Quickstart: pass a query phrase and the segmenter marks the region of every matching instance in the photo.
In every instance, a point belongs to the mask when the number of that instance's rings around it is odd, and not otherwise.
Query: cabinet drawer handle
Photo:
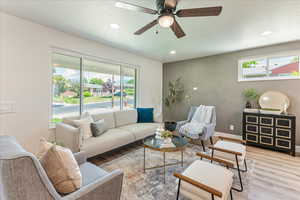
[[[246,127],[246,131],[252,133],[258,133],[258,126],[256,125],[251,125],[247,124]],[[250,130],[249,127],[255,127],[255,130]]]
[[[291,137],[291,130],[286,129],[276,128],[276,137],[280,137],[290,139]],[[289,136],[281,135],[280,135],[280,131],[282,131],[289,134],[287,135]]]
[[[258,143],[258,135],[247,133],[246,136],[246,140],[252,142]],[[249,136],[252,137],[250,136],[255,137],[255,140],[254,140],[250,138],[249,137]]]
[[[260,124],[262,125],[273,126],[274,125],[274,121],[273,118],[269,117],[260,117]],[[269,120],[270,120],[270,123],[264,123],[263,121],[264,119]]]
[[[280,139],[276,139],[276,147],[278,147],[286,149],[291,149],[291,141],[290,140]],[[288,143],[288,147],[286,146],[280,145],[278,141],[288,142],[286,143]]]
[[[260,134],[273,136],[273,128],[272,127],[260,126]],[[271,133],[265,132],[262,130],[267,129],[271,130]]]
[[[250,115],[246,115],[246,123],[258,124],[258,116]],[[251,118],[255,118],[255,121],[250,120]]]
[[[261,136],[260,137],[260,143],[266,145],[273,146],[273,137]],[[270,143],[264,142],[263,139],[269,139],[272,141]]]
[[[276,125],[277,127],[286,128],[291,128],[291,120],[289,119],[280,118],[276,118]],[[279,123],[280,121],[284,121],[288,122],[288,125],[280,125]]]

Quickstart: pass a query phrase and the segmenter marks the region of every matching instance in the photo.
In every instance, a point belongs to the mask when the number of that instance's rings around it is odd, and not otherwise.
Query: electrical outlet
[[[235,127],[233,126],[235,125],[230,125],[229,128],[230,131],[233,131]]]

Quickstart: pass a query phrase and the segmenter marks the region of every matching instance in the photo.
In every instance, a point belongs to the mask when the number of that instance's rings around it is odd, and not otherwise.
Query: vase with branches
[[[164,98],[164,103],[167,109],[169,109],[170,112],[176,104],[181,102],[183,100],[184,94],[184,86],[182,82],[181,83],[181,78],[178,78],[174,81],[169,81],[168,86],[168,93],[167,97]],[[165,124],[165,128],[170,131],[174,131],[176,127],[176,122],[172,121],[166,121]]]

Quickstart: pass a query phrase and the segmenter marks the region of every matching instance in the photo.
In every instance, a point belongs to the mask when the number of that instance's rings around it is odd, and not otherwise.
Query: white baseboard
[[[300,153],[300,146],[297,146],[296,144],[296,153]]]

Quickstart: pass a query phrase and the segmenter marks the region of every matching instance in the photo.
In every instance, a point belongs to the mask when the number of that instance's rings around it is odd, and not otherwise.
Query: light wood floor
[[[247,155],[248,165],[251,165],[250,169],[243,178],[245,183],[244,188],[244,192],[240,193],[234,192],[235,200],[300,200],[300,157],[293,157],[289,155],[259,148],[247,146]],[[116,152],[93,159],[90,160],[99,166],[104,163],[115,159],[136,149],[140,145],[135,145]]]
[[[245,191],[246,196],[241,199],[258,200],[300,200],[300,157],[293,157],[289,155],[253,147],[247,146],[247,158],[253,162],[253,168],[247,173],[251,173],[249,177],[248,184]]]

